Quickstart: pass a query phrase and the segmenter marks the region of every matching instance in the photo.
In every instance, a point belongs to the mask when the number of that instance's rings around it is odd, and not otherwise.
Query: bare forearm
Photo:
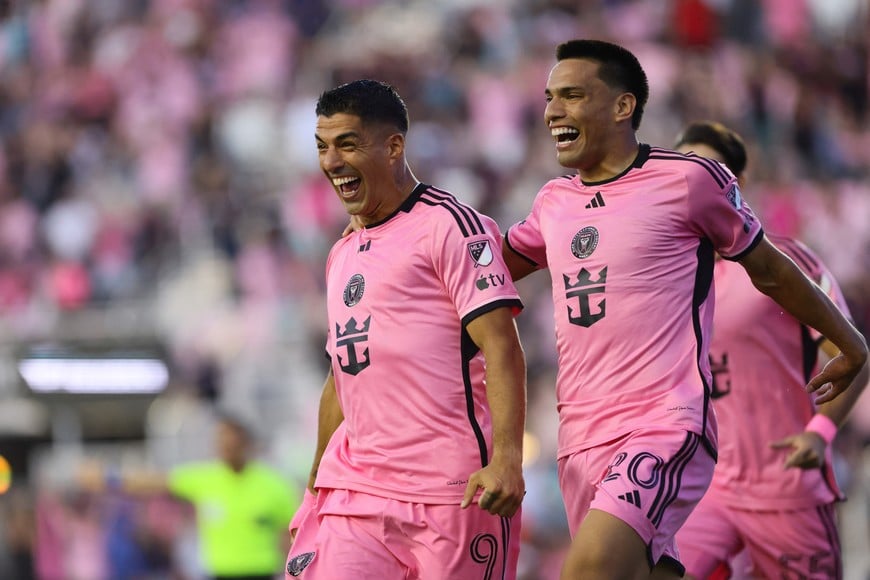
[[[487,370],[486,375],[488,403],[491,409],[493,436],[493,461],[522,462],[522,443],[525,424],[526,404],[526,387],[525,383],[526,371],[525,361],[522,351],[517,343],[516,348],[505,349],[497,354],[490,353],[487,357]]]
[[[840,349],[845,355],[855,360],[865,360],[867,347],[866,343],[857,329],[848,322],[837,307],[820,288],[804,275],[801,271],[790,259],[776,264],[774,271],[764,276],[751,276],[756,287],[774,300],[799,321],[817,330]]]
[[[521,462],[526,405],[526,363],[513,318],[508,308],[498,308],[471,321],[467,327],[469,335],[484,355],[486,366],[486,394],[491,413],[493,434],[493,461]]]

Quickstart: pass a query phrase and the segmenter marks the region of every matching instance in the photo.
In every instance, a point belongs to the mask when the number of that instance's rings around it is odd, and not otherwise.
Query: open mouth
[[[359,189],[361,183],[361,179],[357,177],[348,176],[346,177],[339,177],[332,180],[334,185],[340,192],[343,198],[349,198],[356,194]]]
[[[579,130],[572,127],[558,127],[551,129],[551,134],[554,138],[559,146],[566,145],[576,140],[580,134]]]

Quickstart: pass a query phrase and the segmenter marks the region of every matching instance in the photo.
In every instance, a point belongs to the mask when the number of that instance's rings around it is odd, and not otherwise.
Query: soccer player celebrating
[[[545,267],[551,271],[558,352],[559,476],[573,540],[562,569],[562,579],[599,579],[676,578],[684,572],[675,545],[675,534],[710,484],[717,452],[716,425],[710,402],[712,391],[708,354],[712,317],[712,280],[714,253],[742,264],[754,284],[802,322],[825,335],[842,351],[807,385],[824,403],[845,390],[867,360],[866,342],[828,297],[764,236],[758,220],[742,200],[735,177],[718,162],[638,143],[636,135],[648,95],[647,77],[635,56],[621,46],[594,40],[575,40],[560,45],[547,82],[545,119],[555,141],[559,163],[578,172],[547,182],[537,195],[528,217],[509,229],[502,248],[514,280]]]
[[[779,305],[757,291],[743,270],[728,260],[717,260],[714,269],[716,303],[710,352],[713,381],[712,395],[719,424],[719,458],[709,490],[676,536],[681,558],[692,578],[726,578],[730,572],[728,561],[745,547],[752,566],[752,577],[842,578],[842,563],[835,517],[835,502],[842,497],[832,471],[830,442],[868,382],[867,364],[844,395],[817,407],[803,388],[816,365],[819,348],[829,357],[837,354],[836,346],[790,315],[785,315]],[[743,184],[748,155],[740,135],[718,123],[700,122],[689,125],[677,140],[676,149],[723,162]],[[770,240],[793,260],[848,316],[848,308],[834,278],[818,257],[798,240],[771,235]]]
[[[340,239],[331,250],[326,265],[328,325],[327,352],[331,365],[320,403],[317,449],[307,492],[307,508],[299,511],[290,529],[298,528],[287,562],[287,575],[311,580],[417,578],[426,579],[515,578],[519,543],[519,508],[525,491],[521,463],[525,408],[525,362],[513,317],[522,306],[499,250],[499,231],[494,221],[458,201],[452,194],[417,181],[405,159],[405,136],[409,125],[406,106],[390,85],[362,79],[322,93],[317,103],[316,140],[321,167],[344,207],[364,227]]]

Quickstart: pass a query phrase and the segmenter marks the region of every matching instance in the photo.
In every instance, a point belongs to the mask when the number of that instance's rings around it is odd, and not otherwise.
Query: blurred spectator
[[[299,503],[297,490],[269,466],[253,458],[254,438],[250,428],[232,415],[222,413],[217,420],[215,435],[216,460],[178,464],[165,475],[151,472],[126,472],[114,466],[102,467],[92,463],[80,473],[79,482],[85,489],[106,494],[122,492],[136,496],[149,495],[166,491],[176,497],[190,502],[195,511],[202,566],[210,579],[246,578],[268,580],[280,573],[289,545],[288,525]],[[130,571],[137,567],[147,570],[147,546],[136,538],[136,528],[144,517],[134,513],[136,506],[119,497],[107,519],[108,543],[80,534],[79,540],[92,549],[102,545],[108,553],[105,557],[93,554],[88,560],[94,565],[104,561],[114,572],[93,569],[83,579],[118,578],[117,570],[123,568],[125,577],[135,577]],[[81,518],[82,522],[93,523],[97,520]],[[83,508],[73,513],[90,514]]]
[[[408,136],[409,155],[423,181],[473,183],[470,202],[508,226],[530,201],[538,183],[563,172],[542,142],[543,87],[556,43],[578,36],[617,40],[636,52],[655,86],[640,139],[666,147],[683,124],[716,117],[743,134],[757,163],[753,205],[774,230],[805,240],[832,269],[865,336],[870,328],[870,98],[870,8],[866,0],[534,0],[523,1],[255,0],[46,0],[0,3],[0,348],[61,335],[87,342],[146,337],[165,343],[171,363],[202,384],[203,397],[221,405],[231,401],[273,425],[265,444],[307,458],[313,449],[314,413],[324,368],[316,365],[324,343],[323,262],[346,217],[333,203],[313,157],[313,101],[321,90],[343,80],[372,76],[398,86],[416,120]],[[537,280],[529,280],[535,296],[520,319],[530,368],[545,374],[554,364],[548,290]],[[860,446],[870,441],[870,409],[857,408],[851,433]],[[530,390],[554,388],[540,380]]]

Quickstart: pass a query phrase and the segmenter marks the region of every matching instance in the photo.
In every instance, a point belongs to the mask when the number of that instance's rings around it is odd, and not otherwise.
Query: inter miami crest
[[[578,231],[572,240],[571,246],[571,250],[574,256],[580,259],[589,257],[596,249],[599,239],[599,234],[597,229],[592,226],[587,226]]]
[[[359,303],[363,296],[365,288],[365,282],[364,277],[360,274],[354,274],[349,280],[343,292],[343,300],[346,306],[351,307]]]
[[[472,242],[467,245],[469,253],[475,263],[475,267],[480,266],[485,267],[491,264],[493,260],[493,255],[489,240],[479,240],[481,241]]]
[[[302,572],[313,560],[315,556],[315,552],[307,552],[294,557],[287,562],[287,573],[294,577],[298,577]]]

